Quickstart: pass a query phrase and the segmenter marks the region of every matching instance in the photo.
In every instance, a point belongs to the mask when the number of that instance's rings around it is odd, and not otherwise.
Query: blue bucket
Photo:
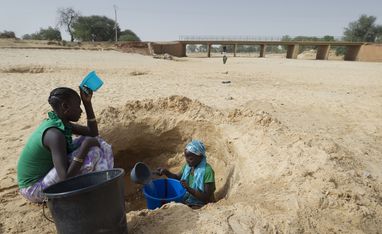
[[[92,71],[84,78],[80,85],[80,86],[84,91],[83,87],[85,86],[92,90],[92,91],[96,91],[103,85],[103,81],[100,78],[96,73],[95,71]]]
[[[150,183],[145,185],[143,189],[144,196],[146,200],[147,204],[147,208],[152,210],[160,207],[163,205],[172,201],[177,202],[181,202],[186,192],[186,191],[179,181],[174,179],[169,178],[167,179],[158,179],[154,180]]]

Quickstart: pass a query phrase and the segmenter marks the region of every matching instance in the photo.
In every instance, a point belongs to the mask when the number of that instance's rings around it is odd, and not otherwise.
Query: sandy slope
[[[382,229],[382,143],[382,79],[382,65],[378,63],[247,58],[230,58],[225,66],[219,58],[187,58],[176,61],[159,60],[148,57],[109,51],[58,51],[2,49],[0,53],[0,144],[1,148],[0,193],[0,233],[50,233],[55,227],[41,216],[42,208],[27,202],[17,194],[15,166],[20,152],[28,136],[49,110],[47,99],[50,90],[58,86],[76,87],[87,72],[95,68],[106,84],[95,94],[94,103],[102,135],[113,144],[117,165],[129,170],[136,161],[143,160],[152,167],[168,166],[175,170],[183,164],[182,147],[192,137],[202,139],[207,144],[208,159],[216,171],[217,183],[216,195],[220,200],[199,210],[192,210],[180,204],[170,204],[154,211],[142,210],[141,188],[126,181],[126,204],[129,230],[135,233],[262,233],[328,233],[332,232],[355,233],[376,233]],[[229,84],[221,83],[230,80]]]

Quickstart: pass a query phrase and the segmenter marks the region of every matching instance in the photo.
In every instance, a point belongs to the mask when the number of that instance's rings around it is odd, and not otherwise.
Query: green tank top
[[[72,142],[72,132],[71,128],[65,126],[59,117],[53,112],[48,112],[48,119],[45,119],[39,126],[32,134],[29,138],[25,146],[22,151],[18,161],[17,168],[17,179],[19,188],[24,188],[28,187],[32,185],[42,178],[54,167],[51,153],[43,144],[43,136],[46,131],[50,128],[57,128],[62,131],[65,136],[67,145],[67,151],[68,153],[72,152],[74,148]]]

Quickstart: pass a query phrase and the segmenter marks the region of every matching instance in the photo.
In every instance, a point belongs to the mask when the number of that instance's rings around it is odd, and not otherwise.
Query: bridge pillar
[[[261,44],[260,47],[260,56],[258,57],[265,57],[265,53],[266,45],[265,44]]]
[[[179,57],[186,57],[186,44],[182,44],[181,53],[182,55]]]
[[[237,48],[237,44],[234,44],[234,57],[236,57]]]
[[[346,46],[346,52],[344,58],[344,60],[349,61],[356,61],[358,57],[358,54],[361,48],[361,45],[353,45],[351,46]]]
[[[319,60],[327,60],[329,55],[330,45],[319,45],[317,50],[316,59]]]
[[[207,44],[207,57],[211,57],[211,44]]]
[[[297,57],[299,49],[299,44],[295,44],[291,45],[288,45],[287,48],[288,46],[286,58],[293,59],[297,59]]]

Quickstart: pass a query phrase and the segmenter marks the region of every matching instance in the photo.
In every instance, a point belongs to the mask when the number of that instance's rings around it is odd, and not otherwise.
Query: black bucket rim
[[[120,176],[124,176],[125,172],[123,168],[112,168],[114,169],[110,169],[101,171],[92,172],[80,175],[75,176],[63,181],[61,181],[55,184],[51,185],[43,190],[44,195],[49,199],[56,198],[62,198],[70,196],[76,195],[93,190],[96,188],[102,187],[119,179]],[[78,179],[80,177],[85,177],[97,174],[108,172],[109,171],[118,171],[118,174],[113,178],[109,180],[104,181],[98,184],[93,185],[83,188],[69,191],[65,192],[55,193],[46,193],[45,191],[54,186],[58,186],[61,184],[66,183],[69,181]]]

